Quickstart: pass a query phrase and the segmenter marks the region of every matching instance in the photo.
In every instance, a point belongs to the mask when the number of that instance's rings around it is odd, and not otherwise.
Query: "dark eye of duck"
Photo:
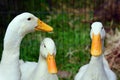
[[[46,48],[46,45],[44,43],[44,48]]]
[[[26,19],[29,21],[32,19],[30,18]]]

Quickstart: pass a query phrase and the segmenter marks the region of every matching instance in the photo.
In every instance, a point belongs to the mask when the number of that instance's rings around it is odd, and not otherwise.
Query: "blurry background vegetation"
[[[78,71],[80,67],[81,66],[89,62],[90,58],[90,38],[89,34],[90,30],[90,24],[94,21],[99,21],[103,22],[104,25],[107,32],[113,31],[113,33],[114,33],[117,27],[118,31],[119,31],[120,24],[119,26],[120,18],[120,9],[119,4],[120,6],[120,1],[118,0],[1,0],[0,7],[0,53],[2,53],[3,45],[3,40],[4,36],[7,26],[12,19],[17,15],[23,12],[28,12],[32,13],[48,24],[52,26],[54,28],[54,32],[52,33],[39,32],[33,33],[28,34],[23,40],[21,44],[20,54],[20,58],[24,60],[25,61],[37,61],[38,59],[40,42],[46,37],[51,37],[55,42],[57,48],[57,52],[56,59],[58,70],[59,70],[58,75],[60,79],[61,80],[73,80],[73,79],[75,75]]]

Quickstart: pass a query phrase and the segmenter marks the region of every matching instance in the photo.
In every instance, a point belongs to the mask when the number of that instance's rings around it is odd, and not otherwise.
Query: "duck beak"
[[[46,32],[50,32],[53,31],[53,28],[42,21],[38,19],[38,24],[35,28],[35,30],[41,30]]]
[[[94,34],[92,34],[92,39],[91,52],[92,56],[96,56],[96,57],[101,55],[102,53],[102,45],[100,33],[96,35]]]
[[[55,60],[55,56],[50,54],[48,54],[47,59],[48,68],[48,72],[53,74],[56,73],[57,73],[57,69]]]

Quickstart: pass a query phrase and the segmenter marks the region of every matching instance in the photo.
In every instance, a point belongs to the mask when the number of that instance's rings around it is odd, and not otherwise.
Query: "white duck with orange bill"
[[[37,18],[37,17],[30,13],[26,12],[24,13],[23,13],[17,16],[12,20],[8,26],[7,30],[6,31],[5,38],[4,36],[4,41],[3,50],[2,57],[0,65],[0,80],[21,80],[19,60],[20,50],[19,52],[20,48],[20,44],[22,40],[25,35],[36,30],[40,30],[44,31],[49,32],[53,30],[53,28],[43,22]]]
[[[101,22],[94,22],[91,27],[91,31],[90,34],[92,40],[91,49],[91,56],[92,54],[91,59],[89,63],[89,64],[82,66],[79,71],[75,77],[75,79],[73,80],[117,80],[116,77],[115,73],[110,69],[107,61],[105,58],[103,52],[104,54],[104,45],[105,31]]]
[[[40,46],[40,51],[38,63],[34,62],[28,62],[22,63],[20,67],[21,67],[21,71],[22,75],[21,76],[21,80],[58,80],[58,78],[56,74],[57,73],[57,69],[55,59],[56,51],[56,47],[53,40],[50,38],[45,38],[42,42]]]

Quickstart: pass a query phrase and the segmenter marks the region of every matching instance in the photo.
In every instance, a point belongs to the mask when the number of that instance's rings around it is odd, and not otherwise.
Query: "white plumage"
[[[102,55],[96,56],[92,55],[91,58],[90,62],[88,62],[90,63],[83,66],[79,69],[79,71],[75,77],[74,80],[117,80],[116,77],[115,73],[110,69],[107,61],[104,56],[104,54],[101,54]],[[90,35],[92,40],[92,35],[94,34],[98,35],[96,34],[100,34],[102,43],[102,53],[103,53],[104,49],[104,45],[105,31],[101,23],[100,22],[96,22],[92,24]]]
[[[0,65],[0,80],[18,80],[22,79],[20,77],[19,59],[19,58],[20,52],[19,54],[20,45],[21,41],[26,34],[32,32],[37,28],[38,31],[38,27],[40,27],[38,23],[41,21],[36,17],[30,13],[24,12],[26,13],[23,13],[17,16],[12,20],[8,26],[5,36],[4,40],[4,44],[1,62]],[[52,31],[52,28],[51,29]]]
[[[21,69],[22,75],[21,80],[58,80],[58,78],[56,74],[52,74],[48,72],[48,66],[47,68],[48,65],[46,59],[49,53],[50,54],[55,56],[56,54],[56,48],[54,43],[52,39],[48,38],[45,38],[42,42],[40,46],[40,52],[39,56],[40,54],[39,58],[38,63],[34,62],[28,62],[22,63],[20,67],[21,67]]]

